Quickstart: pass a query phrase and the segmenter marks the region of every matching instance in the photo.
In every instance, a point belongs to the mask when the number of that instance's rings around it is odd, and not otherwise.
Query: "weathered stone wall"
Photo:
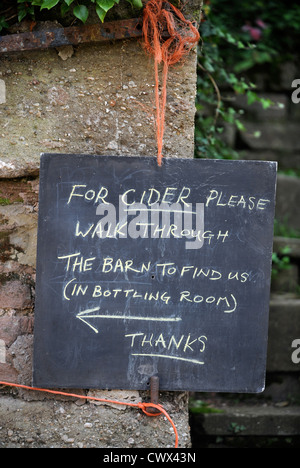
[[[1,58],[2,79],[5,83],[6,91],[6,101],[1,107],[1,162],[0,168],[2,177],[20,177],[26,175],[38,175],[40,152],[47,152],[105,154],[154,156],[156,149],[153,114],[154,90],[153,61],[145,53],[141,44],[136,41],[129,40],[117,42],[109,47],[105,45],[77,47],[72,56],[64,62],[55,50],[15,54]],[[195,52],[184,64],[170,70],[166,135],[165,142],[165,156],[179,157],[193,157],[193,130],[195,83]]]
[[[67,50],[52,50],[5,54],[0,57],[0,321],[0,380],[31,385],[34,317],[34,307],[39,168],[40,152],[157,156],[153,114],[154,92],[153,60],[146,55],[139,40],[123,40],[116,43],[78,46]],[[165,417],[150,418],[135,409],[92,404],[84,400],[51,397],[47,394],[3,387],[0,393],[0,447],[174,447],[174,432]],[[168,101],[164,152],[164,156],[189,158],[193,157],[193,144],[196,83],[196,51],[192,51],[184,63],[171,69],[168,84]],[[190,447],[190,441],[187,393],[165,392],[160,395],[161,402],[174,420],[179,431],[179,447]],[[123,401],[136,402],[149,399],[148,392],[126,392],[110,391],[109,398]],[[199,12],[200,1],[196,1],[190,13]],[[101,397],[104,392],[98,391],[97,396]]]

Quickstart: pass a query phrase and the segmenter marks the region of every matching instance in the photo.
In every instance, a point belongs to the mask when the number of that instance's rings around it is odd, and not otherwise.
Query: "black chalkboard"
[[[33,385],[44,387],[123,389],[148,389],[150,376],[159,375],[161,390],[215,391],[220,392],[259,392],[263,390],[265,376],[276,176],[276,162],[164,159],[160,168],[154,158],[82,155],[44,154],[41,158],[39,212]]]

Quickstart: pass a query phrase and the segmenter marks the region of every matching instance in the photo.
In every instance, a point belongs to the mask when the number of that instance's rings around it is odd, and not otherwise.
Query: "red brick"
[[[11,365],[10,364],[6,364],[0,363],[0,379],[1,381],[12,382],[17,382],[18,373],[16,369]]]
[[[26,334],[33,334],[33,318],[29,317],[20,317],[12,316],[14,317],[5,316],[0,318],[0,337],[5,343],[7,347],[10,347],[12,343],[16,340],[18,336]]]
[[[25,284],[18,280],[9,280],[0,284],[0,308],[25,309],[31,307],[32,303],[30,289],[29,285]]]

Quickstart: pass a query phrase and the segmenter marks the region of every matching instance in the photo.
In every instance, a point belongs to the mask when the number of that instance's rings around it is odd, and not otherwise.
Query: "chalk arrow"
[[[133,320],[149,321],[166,322],[176,322],[181,321],[181,318],[176,318],[168,317],[170,318],[162,317],[158,317],[140,316],[120,315],[108,314],[104,314],[96,313],[100,311],[100,307],[96,307],[94,308],[85,310],[78,313],[76,317],[93,329],[94,333],[98,333],[98,330],[85,319],[93,318],[110,319]]]

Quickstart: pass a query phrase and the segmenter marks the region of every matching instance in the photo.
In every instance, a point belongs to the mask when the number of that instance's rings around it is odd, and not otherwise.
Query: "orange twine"
[[[81,399],[85,399],[98,401],[103,402],[129,406],[131,407],[135,407],[142,410],[147,416],[158,416],[164,414],[165,416],[171,424],[174,431],[175,437],[175,448],[178,448],[178,434],[177,429],[174,423],[169,415],[164,408],[160,404],[148,403],[141,403],[143,402],[135,403],[123,402],[101,398],[81,395],[59,391],[40,388],[32,387],[24,385],[2,381],[0,381],[0,385],[21,388],[23,389],[36,391],[45,392],[52,394],[61,395],[71,397],[75,397]],[[154,408],[160,411],[157,413],[150,413],[146,408]]]
[[[149,54],[154,56],[155,78],[156,127],[157,148],[158,152],[157,157],[158,165],[161,166],[162,158],[163,139],[165,123],[165,113],[167,93],[167,82],[169,66],[174,65],[190,52],[200,39],[200,35],[196,27],[188,20],[183,15],[177,8],[166,0],[149,0],[146,5],[143,14],[143,29],[144,45],[146,50]],[[159,93],[159,65],[163,62],[161,93]]]

